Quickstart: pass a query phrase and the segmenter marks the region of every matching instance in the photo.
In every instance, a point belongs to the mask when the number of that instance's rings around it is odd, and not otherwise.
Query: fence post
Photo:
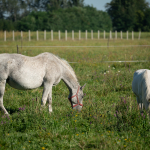
[[[21,30],[21,41],[23,38],[23,32]]]
[[[128,30],[127,32],[127,41],[128,39]]]
[[[19,53],[19,49],[17,44],[17,53]]]
[[[58,40],[60,40],[60,30],[58,30]]]
[[[65,30],[65,39],[67,42],[67,30]]]
[[[85,38],[87,41],[87,29],[85,32]]]
[[[139,41],[141,36],[141,31],[139,31]]]
[[[122,38],[122,31],[120,32],[121,34],[121,40]]]
[[[111,34],[111,30],[110,33],[109,39],[110,38],[111,39],[112,38]]]
[[[39,40],[38,33],[38,29],[36,33],[37,33],[37,42]]]
[[[72,40],[74,40],[74,30],[72,30]]]
[[[134,40],[134,32],[132,30],[132,40]]]
[[[6,31],[4,31],[4,41],[6,41]]]
[[[117,39],[117,31],[115,31],[115,39]]]
[[[100,31],[98,29],[98,40],[100,37]]]
[[[79,29],[79,41],[81,38],[81,31]]]
[[[29,42],[31,40],[30,37],[30,29],[29,32]]]
[[[14,29],[12,35],[13,33],[13,42],[15,40],[14,33]]]
[[[46,40],[46,30],[44,30],[44,40]]]
[[[104,31],[104,40],[105,38],[105,29]]]
[[[93,30],[91,30],[91,38],[93,41]]]
[[[51,30],[51,39],[53,42],[53,30]]]

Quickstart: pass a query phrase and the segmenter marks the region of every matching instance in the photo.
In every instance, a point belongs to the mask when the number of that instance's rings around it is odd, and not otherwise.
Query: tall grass
[[[103,63],[102,60],[149,60],[150,51],[149,47],[99,48],[92,48],[88,47],[84,48],[75,48],[71,47],[67,48],[45,48],[39,47],[35,48],[27,47],[19,47],[19,52],[25,55],[34,56],[45,51],[54,53],[70,62],[78,62],[76,63],[70,63],[75,72],[81,85],[86,84],[84,92],[86,95],[83,102],[84,106],[81,113],[72,110],[69,102],[67,99],[69,92],[62,80],[56,87],[53,87],[53,94],[52,92],[53,101],[52,105],[53,111],[51,115],[49,115],[47,106],[42,111],[40,108],[40,102],[42,95],[42,88],[32,90],[22,91],[14,89],[7,84],[4,97],[4,105],[11,115],[7,116],[0,113],[0,149],[17,149],[21,150],[26,149],[89,149],[149,149],[150,136],[149,132],[150,128],[149,120],[147,116],[147,112],[140,113],[137,109],[137,105],[136,98],[132,91],[131,85],[134,71],[143,68],[150,69],[150,62],[144,63],[140,62],[136,63]],[[57,41],[59,40],[51,42],[45,41],[22,42],[24,46],[29,45],[33,46],[38,45],[79,45],[83,46],[90,45],[107,45],[107,41],[90,40],[84,41]],[[126,40],[110,41],[110,45],[150,45],[149,39],[140,40]],[[16,44],[21,45],[21,42],[9,42],[0,42],[0,45],[6,45],[11,47],[0,47],[0,53],[12,53],[16,52]]]

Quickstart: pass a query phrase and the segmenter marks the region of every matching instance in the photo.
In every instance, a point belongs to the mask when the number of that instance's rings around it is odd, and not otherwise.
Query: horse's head
[[[82,102],[83,104],[83,96],[84,98],[83,90],[86,84],[85,84],[81,87],[79,86],[77,91],[76,94],[68,98],[70,102],[73,109],[76,110],[81,111],[83,106]]]

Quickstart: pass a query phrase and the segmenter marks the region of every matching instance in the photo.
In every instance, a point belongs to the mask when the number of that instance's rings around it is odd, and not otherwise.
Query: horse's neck
[[[69,71],[65,70],[64,70],[63,74],[62,79],[68,88],[70,92],[70,94],[72,94],[76,93],[79,86],[79,82],[78,84],[77,80]]]

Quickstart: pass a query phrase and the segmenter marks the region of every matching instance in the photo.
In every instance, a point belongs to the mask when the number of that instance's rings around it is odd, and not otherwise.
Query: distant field
[[[54,41],[50,41],[50,33],[47,35],[49,40],[46,41],[42,40],[43,36],[41,31],[40,34],[40,39],[37,43],[35,33],[32,35],[30,43],[28,40],[27,33],[23,34],[25,39],[21,42],[18,32],[18,40],[16,39],[13,43],[11,40],[11,31],[9,36],[9,40],[5,42],[3,40],[2,31],[0,34],[0,53],[17,53],[17,44],[19,47],[19,53],[30,56],[34,56],[44,52],[50,52],[60,57],[65,59],[69,62],[77,62],[75,63],[70,63],[76,74],[81,85],[86,84],[84,91],[86,95],[83,102],[84,106],[82,112],[78,113],[72,110],[69,103],[68,98],[69,91],[62,81],[55,87],[53,87],[53,100],[52,105],[53,109],[53,113],[49,115],[47,107],[41,113],[40,108],[40,102],[42,95],[42,88],[24,91],[20,91],[12,88],[7,84],[4,97],[4,105],[11,114],[10,118],[0,113],[0,134],[2,138],[0,138],[0,149],[17,149],[21,150],[28,149],[65,149],[113,149],[117,150],[124,149],[149,149],[150,145],[150,125],[145,112],[141,115],[137,109],[137,105],[135,96],[132,91],[131,85],[134,72],[138,69],[145,68],[150,70],[150,62],[124,63],[105,63],[102,61],[131,60],[145,60],[150,61],[150,46],[136,47],[116,47],[114,46],[145,45],[150,45],[150,40],[149,33],[145,33],[145,38],[130,40],[122,39],[114,40],[116,39],[105,39],[96,40],[97,34],[94,34],[94,40],[87,40],[83,39],[79,40],[71,40],[65,41],[65,36],[62,34],[62,40],[55,39]],[[24,46],[107,46],[105,47],[21,47],[21,45]],[[108,45],[115,47],[107,47]],[[55,37],[58,37],[57,32]],[[136,37],[138,38],[138,32]]]

